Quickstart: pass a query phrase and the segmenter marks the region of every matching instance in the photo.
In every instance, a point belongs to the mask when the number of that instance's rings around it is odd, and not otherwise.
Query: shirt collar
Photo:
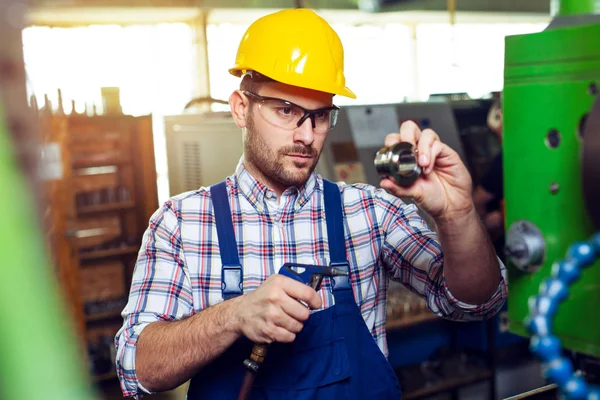
[[[270,198],[275,198],[276,194],[273,190],[255,179],[244,166],[244,160],[242,155],[239,161],[236,169],[235,176],[239,190],[255,207],[260,204],[262,207],[265,197]],[[302,207],[309,201],[315,190],[320,190],[322,186],[322,179],[317,173],[313,171],[303,186],[299,187],[291,187],[285,190],[282,196],[296,196],[295,206],[298,210]]]

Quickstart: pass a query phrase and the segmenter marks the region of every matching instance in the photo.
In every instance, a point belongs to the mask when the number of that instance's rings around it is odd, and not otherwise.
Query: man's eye
[[[277,110],[281,115],[286,116],[293,116],[297,114],[297,110],[293,107],[279,107]]]
[[[324,120],[328,119],[329,115],[329,111],[325,110],[321,111],[320,111],[316,113],[315,112],[315,117],[320,120]]]

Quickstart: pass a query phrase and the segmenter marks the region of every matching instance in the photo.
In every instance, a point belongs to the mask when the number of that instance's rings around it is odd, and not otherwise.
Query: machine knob
[[[515,266],[525,272],[531,273],[537,271],[541,266],[545,257],[546,245],[542,233],[533,223],[523,220],[513,222],[507,233],[507,237],[505,249],[505,254]]]

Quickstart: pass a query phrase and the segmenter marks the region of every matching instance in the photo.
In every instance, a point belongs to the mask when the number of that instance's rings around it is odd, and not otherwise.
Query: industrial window
[[[340,105],[353,104],[366,104],[397,103],[414,96],[414,88],[412,82],[415,71],[413,42],[411,38],[412,33],[409,26],[393,23],[382,25],[361,25],[337,24],[333,23],[333,27],[337,32],[345,48],[345,70],[347,86],[357,94],[357,100],[340,97],[336,99],[336,104]]]
[[[349,24],[332,24],[339,35],[345,47],[345,73],[348,87],[357,94],[358,100],[347,99],[340,96],[335,99],[335,104],[368,104],[400,102],[407,98],[414,97],[412,81],[414,74],[414,54],[409,27],[399,24],[354,26]],[[228,69],[233,65],[239,42],[249,24],[219,23],[207,25],[207,34],[211,93],[213,97],[226,100],[232,91],[238,87],[240,81],[228,73]],[[223,110],[228,108],[215,104],[214,110]]]
[[[28,93],[36,95],[38,103],[42,102],[45,94],[49,97],[55,110],[58,106],[57,89],[61,89],[65,111],[71,114],[71,100],[75,100],[75,110],[79,113],[92,110],[94,105],[100,114],[103,110],[101,87],[119,87],[123,113],[136,116],[152,114],[159,200],[164,201],[169,194],[163,115],[181,114],[185,105],[193,96],[197,83],[197,69],[195,61],[196,48],[194,44],[192,28],[185,23],[165,23],[152,25],[96,25],[84,27],[58,28],[35,26],[23,29],[24,56],[26,67]]]
[[[209,72],[209,78],[211,97],[223,100],[228,100],[231,92],[239,88],[239,79],[229,74],[228,69],[232,67],[234,63],[238,45],[249,24],[229,23],[224,23],[220,24],[209,24],[206,29]],[[224,105],[214,104],[212,110],[219,111],[225,111],[229,110],[229,105]]]
[[[46,93],[57,107],[57,88],[61,89],[66,108],[69,113],[71,100],[76,100],[76,110],[80,112],[95,105],[98,110],[102,111],[101,87],[119,87],[123,112],[132,115],[179,113],[192,96],[195,73],[193,59],[195,51],[191,29],[188,25],[180,23],[121,26],[115,25],[100,25],[84,27],[56,28],[35,26],[24,29],[23,38],[28,90],[30,94],[35,94],[40,102]]]
[[[416,26],[417,69],[418,73],[415,77],[418,87],[416,100],[427,100],[430,94],[465,92],[473,98],[479,98],[494,91],[501,91],[503,87],[504,49],[505,36],[510,35],[538,32],[546,27],[548,23],[524,23],[456,24],[424,23]]]
[[[504,39],[507,35],[522,34],[542,31],[548,23],[538,16],[533,22],[525,22],[459,23],[453,26],[436,16],[434,22],[417,22],[408,20],[404,22],[345,23],[336,21],[333,13],[326,16],[344,43],[347,85],[358,95],[356,100],[339,97],[335,99],[336,105],[390,103],[406,101],[425,101],[434,93],[465,92],[476,98],[503,89]],[[228,74],[227,69],[233,64],[238,44],[249,24],[241,18],[236,22],[214,20],[208,25],[207,32],[211,93],[214,98],[227,99],[240,82]],[[225,110],[228,106],[214,106],[215,109]],[[418,16],[411,17],[418,21]]]

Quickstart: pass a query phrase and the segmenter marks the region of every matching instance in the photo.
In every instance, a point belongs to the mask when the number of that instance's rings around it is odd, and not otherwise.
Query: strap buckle
[[[242,288],[243,288],[242,279],[242,269],[241,265],[223,265],[222,268],[222,295],[225,300],[241,295],[243,293]]]
[[[336,276],[331,279],[332,288],[334,291],[341,290],[351,290],[350,277],[350,267],[348,261],[343,262],[331,262],[329,267],[344,269],[348,271],[349,275],[345,276]]]

